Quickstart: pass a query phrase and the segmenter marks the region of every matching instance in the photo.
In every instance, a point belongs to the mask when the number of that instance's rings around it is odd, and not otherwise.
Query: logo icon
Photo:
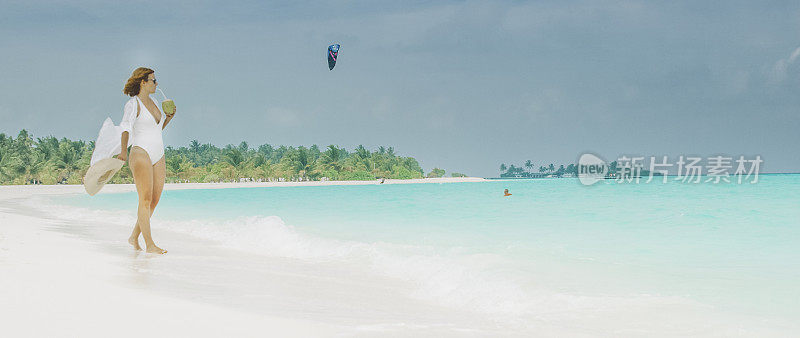
[[[608,166],[604,160],[593,154],[585,153],[580,156],[578,163],[578,177],[582,185],[592,185],[603,179],[609,171]]]

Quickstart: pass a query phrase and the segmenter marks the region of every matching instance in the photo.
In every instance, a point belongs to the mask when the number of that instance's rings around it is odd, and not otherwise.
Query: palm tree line
[[[299,181],[327,179],[332,180],[370,180],[378,178],[403,179],[422,178],[426,176],[416,159],[397,155],[393,147],[380,146],[377,150],[371,151],[360,145],[351,152],[332,144],[321,150],[317,145],[296,147],[283,145],[276,147],[266,144],[251,148],[247,142],[241,142],[238,146],[229,144],[222,148],[194,140],[186,147],[166,147],[166,182],[212,182],[249,180],[256,181]],[[70,140],[51,136],[36,138],[23,129],[15,139],[0,132],[0,184],[82,184],[81,180],[89,166],[95,141]],[[112,179],[109,183],[134,183],[127,163]],[[435,167],[426,177],[444,177],[444,170]],[[453,172],[453,176],[464,175]]]
[[[572,176],[574,177],[578,175],[578,166],[575,164],[568,164],[566,167],[562,164],[557,167],[552,163],[540,166],[534,170],[535,166],[531,160],[527,160],[524,164],[524,166],[516,166],[512,164],[508,166],[504,163],[500,164],[501,177],[517,177],[521,178],[544,177],[555,177]],[[608,164],[608,170],[607,177],[616,177],[618,170],[618,161],[613,161]],[[641,169],[639,174],[646,176],[650,174],[649,170]],[[659,173],[653,173],[653,175],[662,175]]]
[[[567,165],[566,167],[562,164],[557,167],[552,162],[548,165],[542,165],[534,170],[535,166],[531,160],[526,160],[523,166],[516,166],[512,164],[508,166],[503,162],[500,166],[500,177],[540,177],[544,176],[561,177],[567,174],[577,175],[577,166],[574,164]]]

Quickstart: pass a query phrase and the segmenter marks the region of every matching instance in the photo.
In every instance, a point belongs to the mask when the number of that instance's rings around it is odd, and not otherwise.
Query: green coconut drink
[[[162,110],[163,110],[165,114],[170,115],[174,114],[175,112],[176,107],[174,101],[170,99],[165,99],[167,100],[162,101]]]
[[[164,99],[161,104],[162,104],[162,110],[165,114],[170,115],[174,114],[176,110],[176,108],[175,104],[173,100],[167,98],[163,91],[159,88],[158,89],[164,97]]]

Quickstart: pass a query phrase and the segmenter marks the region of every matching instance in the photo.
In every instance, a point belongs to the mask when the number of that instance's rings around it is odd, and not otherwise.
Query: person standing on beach
[[[162,131],[174,116],[174,112],[165,116],[149,95],[155,93],[157,82],[153,69],[138,67],[124,85],[123,93],[132,97],[124,106],[124,115],[120,126],[123,130],[121,137],[121,151],[117,158],[125,162],[128,158],[128,142],[131,138],[131,145],[129,166],[131,170],[138,195],[138,204],[137,221],[128,242],[137,250],[142,250],[138,243],[139,234],[143,235],[146,246],[146,252],[151,253],[163,254],[167,251],[156,246],[152,238],[150,224],[150,219],[159,201],[165,181],[165,163]]]

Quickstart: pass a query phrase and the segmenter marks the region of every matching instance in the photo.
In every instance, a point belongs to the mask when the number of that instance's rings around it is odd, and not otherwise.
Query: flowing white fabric
[[[110,158],[122,152],[122,132],[128,131],[128,145],[134,145],[133,133],[133,129],[137,119],[137,114],[136,109],[140,105],[135,96],[130,98],[123,108],[122,120],[117,127],[110,117],[106,117],[102,127],[97,135],[97,140],[94,144],[94,150],[92,153],[92,159],[89,165],[90,167],[102,159]],[[164,121],[164,117],[162,114],[160,124]],[[159,102],[154,99],[150,97],[155,102]]]
[[[99,132],[98,137],[95,143],[95,148],[91,156],[90,167],[98,161],[118,155],[121,151],[121,137],[123,130],[123,128],[119,126],[115,126],[110,117],[107,117],[104,122]]]
[[[110,158],[121,153],[121,136],[124,131],[128,131],[129,136],[128,145],[133,145],[134,143],[132,128],[137,119],[137,110],[138,102],[136,97],[131,97],[124,105],[124,114],[119,126],[115,125],[110,117],[106,118],[98,134],[91,160],[90,166],[103,159]]]
[[[128,145],[133,144],[133,134],[132,130],[134,125],[137,118],[137,112],[138,102],[135,96],[134,96],[125,103],[124,108],[124,112],[123,117],[120,123],[120,127],[122,131],[128,131],[129,135],[129,140]]]

